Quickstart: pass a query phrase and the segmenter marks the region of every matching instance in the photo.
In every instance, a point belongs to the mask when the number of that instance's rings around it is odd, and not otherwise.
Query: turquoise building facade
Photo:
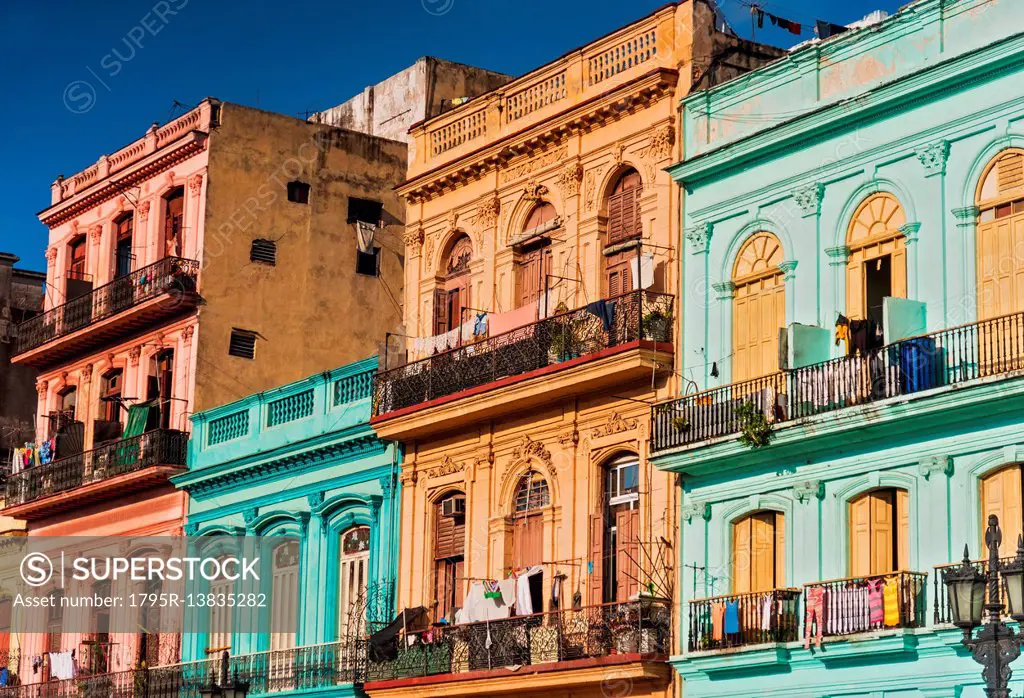
[[[785,59],[684,99],[681,106],[685,159],[669,170],[684,192],[681,374],[690,384],[685,395],[653,408],[652,448],[657,467],[680,474],[681,500],[678,576],[683,593],[679,654],[672,659],[688,697],[747,696],[903,698],[984,696],[980,668],[959,644],[941,579],[944,566],[960,561],[966,543],[972,559],[982,559],[983,519],[995,512],[1003,524],[1002,556],[1013,556],[1022,526],[1021,465],[1024,461],[1024,63],[1024,13],[1016,0],[917,0],[886,19],[796,48]],[[1011,691],[1024,692],[1024,664],[1017,663]]]
[[[400,484],[397,478],[400,451],[396,444],[380,441],[370,427],[370,388],[378,360],[370,358],[194,415],[187,471],[173,480],[190,495],[186,535],[208,537],[201,545],[215,545],[221,536],[288,536],[274,552],[272,579],[262,581],[260,589],[272,597],[265,613],[274,614],[271,633],[246,633],[245,610],[232,614],[208,610],[198,612],[182,639],[182,661],[201,661],[228,651],[233,672],[275,692],[326,695],[361,695],[352,684],[360,643],[373,623],[392,619],[398,550]],[[239,591],[230,584],[211,582],[209,592]]]

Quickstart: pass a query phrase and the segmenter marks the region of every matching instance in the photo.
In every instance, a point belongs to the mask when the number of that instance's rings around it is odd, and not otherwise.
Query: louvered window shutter
[[[448,317],[448,304],[447,291],[443,289],[435,289],[434,294],[434,306],[433,310],[434,318],[434,334],[441,334],[448,331],[449,318]]]
[[[603,593],[603,571],[604,563],[603,556],[604,520],[602,515],[595,514],[591,516],[591,545],[590,564],[592,568],[588,581],[589,605],[599,605],[604,602]]]

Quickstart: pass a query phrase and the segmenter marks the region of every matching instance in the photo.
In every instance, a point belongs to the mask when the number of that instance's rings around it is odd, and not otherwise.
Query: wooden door
[[[781,587],[783,583],[784,555],[784,516],[780,513],[768,511],[751,514],[734,524],[733,583],[733,593],[766,591]]]
[[[638,591],[641,572],[639,565],[639,509],[625,509],[616,512],[616,553],[617,557],[616,566],[617,577],[616,584],[616,602],[623,602],[636,595]]]
[[[983,320],[1024,310],[1024,264],[1020,263],[1018,250],[1024,249],[1024,212],[1018,214],[999,218],[979,225],[977,249],[978,303],[979,320]]]
[[[547,281],[547,277],[551,272],[551,251],[547,248],[540,248],[521,255],[515,260],[516,307],[522,307],[540,299],[544,291]]]
[[[604,582],[603,578],[604,560],[604,545],[605,523],[603,514],[592,514],[590,518],[590,559],[588,565],[589,572],[588,585],[589,605],[601,605],[604,601]]]
[[[543,562],[543,517],[539,515],[530,515],[526,516],[516,516],[513,523],[513,546],[512,567],[517,568],[528,568]]]
[[[733,371],[732,380],[738,382],[774,373],[779,370],[778,353],[778,337],[780,328],[785,327],[785,284],[782,272],[737,287],[733,304],[734,311],[733,324],[734,340]]]
[[[604,283],[605,298],[613,298],[627,293],[633,290],[632,264],[636,259],[636,250],[629,250],[604,257],[603,262],[605,266]]]
[[[989,475],[982,480],[981,486],[982,504],[980,528],[982,539],[981,549],[985,550],[984,537],[989,515],[995,514],[998,518],[1002,532],[1002,540],[999,551],[1001,557],[1010,557],[1016,554],[1018,536],[1024,531],[1022,523],[1022,489],[1021,466],[1015,465],[1003,469]]]
[[[850,531],[850,575],[857,577],[877,575],[895,571],[902,565],[909,566],[909,496],[905,490],[891,489],[882,489],[863,495],[849,504]]]

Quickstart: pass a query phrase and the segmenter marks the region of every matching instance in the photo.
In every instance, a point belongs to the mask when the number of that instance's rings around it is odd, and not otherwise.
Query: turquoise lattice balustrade
[[[269,403],[268,407],[267,422],[267,427],[273,427],[313,415],[314,397],[313,388],[300,393],[281,398]]]
[[[373,371],[366,371],[342,378],[335,382],[334,387],[334,405],[336,406],[368,398],[371,392]]]
[[[248,410],[243,410],[210,421],[208,427],[208,445],[214,445],[239,438],[248,434],[249,430],[249,415]]]

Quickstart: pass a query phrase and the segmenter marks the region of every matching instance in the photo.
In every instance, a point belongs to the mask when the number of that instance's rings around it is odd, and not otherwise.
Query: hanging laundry
[[[882,589],[884,585],[884,580],[877,578],[866,581],[869,594],[869,606],[870,612],[869,619],[871,626],[880,626],[884,620]]]
[[[488,332],[488,324],[487,320],[488,314],[484,312],[477,314],[473,323],[473,337],[479,337],[486,336]]]
[[[795,35],[800,35],[802,32],[801,24],[770,13],[766,13],[773,24],[782,29],[786,30]]]
[[[825,613],[828,597],[827,589],[820,587],[810,587],[806,592],[804,649],[810,649],[813,633],[815,643],[821,648],[826,621]]]
[[[820,20],[816,20],[815,27],[815,32],[819,38],[819,39],[824,40],[848,31],[847,27]]]
[[[889,627],[899,626],[900,622],[898,576],[890,576],[885,579],[883,593],[884,624]]]
[[[355,221],[357,244],[358,251],[364,254],[373,254],[374,249],[373,244],[374,238],[377,228],[374,224],[361,221]]]
[[[601,319],[604,331],[611,331],[615,323],[615,312],[617,301],[610,301],[600,300],[588,304],[585,309],[589,313]]]
[[[514,310],[491,314],[488,319],[491,336],[503,334],[535,322],[537,318],[538,306],[538,301],[534,300]]]
[[[501,599],[501,592],[497,580],[483,581],[484,589],[484,597],[490,599]]]
[[[516,586],[516,610],[518,615],[530,615],[542,609],[534,609],[534,607],[530,581],[532,577],[543,573],[543,567],[538,565],[530,568],[518,575],[515,580]]]
[[[633,290],[649,289],[654,283],[654,254],[644,254],[640,255],[639,259],[635,257],[630,261],[633,284]]]
[[[717,601],[711,603],[712,639],[716,641],[722,641],[724,637],[725,602]]]
[[[740,630],[738,608],[738,601],[731,600],[726,603],[725,609],[724,630],[727,635],[732,634],[738,634]]]

